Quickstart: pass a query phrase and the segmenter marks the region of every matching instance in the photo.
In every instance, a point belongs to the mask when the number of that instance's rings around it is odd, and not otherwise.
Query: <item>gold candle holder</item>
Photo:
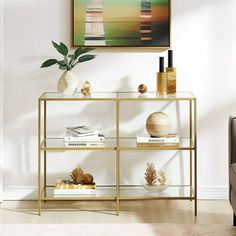
[[[162,96],[166,96],[167,94],[167,73],[165,72],[160,72],[158,73],[157,74],[157,91],[158,95]]]
[[[157,74],[157,94],[161,96],[162,94],[163,96],[167,95],[167,74],[168,73],[164,72],[164,57],[160,57],[159,60],[159,72]]]
[[[166,67],[167,77],[167,94],[175,94],[176,92],[176,68],[172,67],[168,67],[167,69]]]
[[[173,67],[173,50],[168,50],[168,67],[166,68],[167,76],[167,94],[175,94],[176,92],[176,68]]]

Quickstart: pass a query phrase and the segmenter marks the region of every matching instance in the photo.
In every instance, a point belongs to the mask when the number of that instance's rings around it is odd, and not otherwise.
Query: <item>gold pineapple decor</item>
[[[145,174],[145,178],[147,185],[151,187],[152,186],[156,186],[154,185],[158,182],[159,185],[162,186],[167,184],[167,177],[165,172],[161,170],[158,172],[157,172],[153,163],[148,162]]]
[[[85,175],[83,169],[79,167],[76,168],[72,171],[70,175],[73,180],[75,184],[92,184],[94,179],[92,175],[87,173]]]

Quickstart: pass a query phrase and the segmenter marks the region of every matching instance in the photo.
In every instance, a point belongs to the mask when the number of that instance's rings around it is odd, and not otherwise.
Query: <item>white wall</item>
[[[3,144],[3,117],[4,119],[3,112],[4,108],[3,107],[3,96],[4,88],[3,90],[4,84],[4,49],[3,45],[4,31],[4,26],[3,17],[4,13],[3,6],[3,0],[1,0],[0,3],[0,203],[3,199],[3,187],[2,189],[3,181],[3,147],[4,149]]]
[[[236,110],[236,81],[233,75],[236,64],[236,17],[235,13],[236,5],[236,0],[173,0],[173,11],[172,44],[175,54],[175,63],[178,70],[178,91],[193,91],[198,99],[198,129],[199,147],[198,181],[200,187],[223,189],[226,194],[227,182],[227,119],[229,114]],[[56,82],[61,72],[54,68],[43,70],[39,69],[41,62],[48,57],[58,56],[50,44],[50,40],[70,42],[70,1],[60,0],[55,1],[41,0],[36,1],[26,0],[7,0],[5,6],[5,133],[5,173],[4,184],[7,190],[20,186],[35,186],[37,182],[37,98],[43,91],[56,91]],[[91,81],[95,91],[136,90],[139,83],[145,83],[151,91],[155,89],[155,75],[158,68],[158,53],[152,52],[119,53],[111,51],[107,52],[95,52],[99,56],[93,61],[82,65],[75,71],[80,78],[80,87],[85,80]],[[90,103],[79,107],[73,104],[69,106],[56,106],[49,114],[50,119],[48,127],[50,135],[62,135],[65,125],[81,122],[94,124],[96,115],[96,122],[109,133],[114,133],[114,120],[112,104],[101,104],[99,108]],[[109,177],[114,167],[113,154],[82,153],[79,157],[78,153],[52,153],[49,159],[49,165],[54,166],[50,170],[49,181],[53,182],[58,177],[64,177],[74,167],[80,164],[95,174],[97,182],[114,183],[114,177]],[[122,160],[122,183],[138,183],[146,162],[149,158],[161,166],[170,160],[173,153],[168,154],[167,158],[154,158],[154,153],[148,152],[144,158],[142,153],[126,153]],[[161,105],[155,109],[153,105],[138,105],[136,109],[128,103],[129,113],[123,108],[123,133],[134,133],[143,130],[145,119],[150,112],[161,109]],[[173,175],[174,183],[183,182],[182,175],[177,175],[179,169],[182,165],[183,159],[177,158],[172,162],[171,171]],[[174,115],[174,110],[170,108],[167,112]],[[182,125],[186,131],[185,118]],[[187,177],[187,166],[183,176]]]

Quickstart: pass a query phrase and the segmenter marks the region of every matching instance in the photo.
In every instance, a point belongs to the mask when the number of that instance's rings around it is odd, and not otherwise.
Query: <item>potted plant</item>
[[[54,65],[58,65],[60,70],[64,71],[60,78],[59,79],[57,89],[60,93],[61,92],[66,95],[72,95],[76,91],[78,84],[79,79],[78,78],[75,74],[71,72],[73,68],[79,64],[84,62],[89,61],[95,58],[95,55],[85,54],[93,50],[95,49],[93,48],[85,48],[80,47],[76,49],[73,53],[69,53],[69,51],[67,47],[64,43],[57,44],[56,42],[52,41],[54,48],[63,56],[62,60],[53,59],[49,59],[44,62],[41,66],[41,68],[44,68],[49,67]]]

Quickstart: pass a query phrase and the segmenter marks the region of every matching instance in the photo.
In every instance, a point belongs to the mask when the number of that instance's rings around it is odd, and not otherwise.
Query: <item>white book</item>
[[[88,195],[95,194],[95,189],[54,189],[54,195]]]
[[[79,136],[93,135],[97,134],[97,135],[101,133],[101,130],[92,128],[88,126],[78,126],[74,127],[66,127],[66,130],[69,132],[71,132],[76,135]]]
[[[105,136],[99,135],[94,135],[90,136],[77,137],[71,136],[65,136],[64,139],[65,142],[104,142],[105,140]]]
[[[77,131],[70,129],[66,129],[66,134],[67,136],[82,137],[91,136],[95,136],[102,135],[102,132],[100,131],[95,131],[87,133],[78,133]]]
[[[64,145],[67,147],[105,147],[105,143],[103,142],[64,142]]]
[[[171,134],[167,136],[163,137],[151,137],[148,135],[144,135],[140,134],[142,135],[137,135],[137,143],[179,143],[180,140],[178,135],[176,134]]]

